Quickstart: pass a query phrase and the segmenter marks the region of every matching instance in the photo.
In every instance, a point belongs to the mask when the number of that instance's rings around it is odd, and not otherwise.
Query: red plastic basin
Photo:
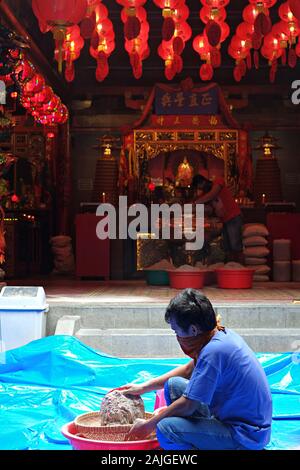
[[[62,434],[67,438],[72,446],[74,450],[153,450],[159,448],[159,443],[157,439],[136,441],[127,441],[121,442],[107,441],[103,441],[93,440],[82,437],[76,435],[76,428],[74,422],[70,422],[66,424],[61,428]]]
[[[218,286],[219,288],[230,289],[247,289],[252,288],[253,280],[253,275],[255,271],[254,269],[234,270],[224,269],[220,268],[216,269]]]
[[[206,271],[202,270],[203,271],[168,271],[170,283],[170,287],[176,289],[181,289],[190,288],[199,289],[203,287],[204,283],[204,279]]]

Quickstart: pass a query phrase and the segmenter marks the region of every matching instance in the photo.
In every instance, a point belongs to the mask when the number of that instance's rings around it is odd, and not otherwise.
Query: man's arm
[[[194,362],[193,360],[189,362],[170,371],[163,375],[156,378],[150,380],[142,384],[128,384],[118,388],[121,392],[136,395],[140,395],[151,391],[156,390],[163,388],[165,383],[172,377],[176,377],[177,376],[182,377],[188,379],[190,378],[194,369]]]
[[[132,427],[129,432],[126,436],[126,440],[143,440],[153,432],[158,422],[165,418],[174,416],[179,417],[184,417],[191,416],[196,410],[199,405],[199,402],[186,398],[182,396],[167,407],[165,408],[159,413],[153,416],[150,420],[146,420],[138,419]]]
[[[205,203],[210,201],[216,198],[221,190],[222,188],[219,184],[215,184],[210,191],[201,197],[196,200],[195,203]]]

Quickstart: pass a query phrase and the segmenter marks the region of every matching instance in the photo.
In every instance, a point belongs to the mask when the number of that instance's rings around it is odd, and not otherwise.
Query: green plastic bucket
[[[145,270],[147,283],[149,285],[158,285],[156,286],[163,285],[169,285],[169,278],[168,273],[167,271],[159,270]]]

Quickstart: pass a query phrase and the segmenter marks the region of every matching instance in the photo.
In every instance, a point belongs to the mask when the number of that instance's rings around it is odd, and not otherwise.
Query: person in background
[[[161,447],[166,450],[262,450],[268,443],[271,435],[272,405],[271,393],[264,370],[253,352],[239,335],[233,331],[219,325],[213,307],[207,298],[194,289],[186,289],[170,301],[165,314],[165,319],[171,326],[184,353],[191,357],[191,361],[174,369],[163,375],[141,384],[129,384],[119,388],[126,394],[141,395],[147,392],[164,388],[165,399],[168,406],[162,409],[149,420],[137,420],[127,435],[127,439],[143,440],[155,430]]]
[[[223,235],[224,247],[227,257],[226,261],[235,261],[244,264],[243,246],[242,239],[242,227],[243,223],[240,209],[231,192],[226,186],[223,178],[216,178],[214,182],[199,174],[194,176],[192,185],[195,192],[195,204],[206,204],[210,203],[214,208],[216,215],[220,218],[223,223]]]

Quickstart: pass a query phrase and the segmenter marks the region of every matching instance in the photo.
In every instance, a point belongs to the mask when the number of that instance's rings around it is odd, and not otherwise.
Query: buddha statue
[[[176,183],[177,185],[183,187],[189,187],[192,181],[194,171],[193,168],[188,161],[186,156],[185,156],[182,163],[178,166],[176,178]]]

